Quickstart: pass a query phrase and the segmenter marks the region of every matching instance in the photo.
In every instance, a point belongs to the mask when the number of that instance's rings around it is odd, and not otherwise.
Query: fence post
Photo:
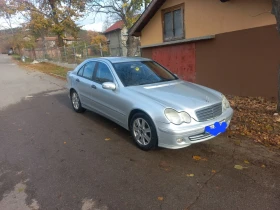
[[[101,43],[99,43],[100,49],[100,54],[102,58],[103,56],[102,47]]]
[[[76,60],[76,49],[77,48],[73,47],[74,58],[75,64],[77,63]]]
[[[85,44],[86,56],[87,59],[88,57],[88,51],[86,43]]]
[[[57,46],[58,60],[58,62],[61,62],[61,53],[59,47]]]
[[[44,60],[46,60],[46,53],[47,55],[46,45],[44,45]]]
[[[68,62],[67,59],[67,53],[65,47],[65,45],[63,46],[64,50],[64,55],[66,63]]]

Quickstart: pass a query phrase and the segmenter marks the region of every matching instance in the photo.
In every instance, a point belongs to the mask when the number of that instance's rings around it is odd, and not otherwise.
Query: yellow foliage
[[[101,43],[102,49],[105,53],[106,52],[108,51],[107,40],[107,38],[103,35],[96,32],[91,31],[87,32],[90,34],[88,34],[90,37],[92,46],[93,45],[100,45]]]

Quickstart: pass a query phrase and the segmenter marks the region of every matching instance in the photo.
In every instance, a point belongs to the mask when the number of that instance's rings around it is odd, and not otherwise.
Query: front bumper
[[[216,122],[221,122],[225,121],[227,123],[227,127],[229,126],[231,119],[233,115],[233,111],[232,108],[229,108],[218,117],[214,119],[203,122],[193,122],[190,124],[175,125],[171,123],[168,124],[164,123],[157,123],[158,142],[158,146],[171,149],[178,149],[186,147],[192,144],[201,142],[209,140],[215,137],[205,132],[205,127],[212,125]],[[176,141],[181,138],[181,142]]]

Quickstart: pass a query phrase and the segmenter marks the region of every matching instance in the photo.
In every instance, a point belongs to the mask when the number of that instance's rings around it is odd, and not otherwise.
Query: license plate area
[[[209,125],[204,128],[204,133],[205,133],[209,134],[210,133],[206,131],[206,129],[208,126],[211,128],[209,129],[214,129],[215,127],[215,125],[213,124]],[[219,121],[219,125],[220,124],[224,122],[226,122],[225,118],[224,120]]]

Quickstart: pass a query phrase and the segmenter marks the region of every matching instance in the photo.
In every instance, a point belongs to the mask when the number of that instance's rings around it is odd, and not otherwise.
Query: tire
[[[70,94],[71,102],[72,106],[75,112],[80,113],[86,112],[85,111],[85,110],[82,106],[78,95],[76,91],[74,89],[73,92],[72,90]]]
[[[155,126],[153,122],[149,116],[143,113],[137,113],[131,118],[130,125],[130,131],[136,145],[141,149],[145,151],[151,150],[156,148],[158,144],[158,139],[156,130]]]

